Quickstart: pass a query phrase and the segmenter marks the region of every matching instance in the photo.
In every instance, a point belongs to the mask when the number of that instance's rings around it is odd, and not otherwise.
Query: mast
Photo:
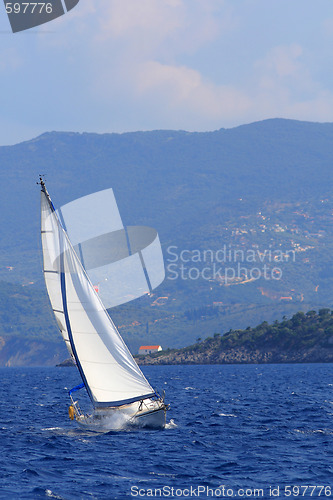
[[[61,333],[66,343],[66,345],[72,358],[74,358],[79,369],[83,382],[84,378],[80,370],[77,357],[75,355],[75,347],[72,342],[70,336],[70,324],[65,312],[67,308],[66,303],[66,298],[63,294],[63,289],[62,282],[64,278],[61,273],[61,269],[48,269],[46,268],[52,266],[45,266],[45,261],[46,253],[43,245],[43,266],[44,276],[52,308],[54,313]],[[53,308],[52,292],[48,282],[49,280],[47,276],[48,274],[60,276],[60,288],[62,301],[61,302],[62,308]],[[56,211],[43,179],[41,175],[38,183],[41,187],[41,191],[44,196],[50,210],[57,223],[56,228],[58,232],[62,229],[61,223],[56,213]],[[41,229],[42,243],[43,241],[43,236],[46,236],[48,232],[44,226],[45,222],[42,213]],[[66,328],[64,328],[63,322],[59,321],[58,315],[63,315],[65,319]],[[61,262],[63,258],[62,254],[60,253],[60,268],[62,267]]]
[[[50,196],[46,188],[45,182],[42,177],[41,175],[39,179],[39,182],[36,183],[41,186],[41,191],[44,193],[47,200],[49,204],[52,211],[53,212],[55,212],[55,209]]]

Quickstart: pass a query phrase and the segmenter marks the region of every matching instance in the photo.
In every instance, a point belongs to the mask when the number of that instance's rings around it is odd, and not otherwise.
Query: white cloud
[[[182,0],[166,0],[162,2],[158,0],[127,0],[126,2],[117,0],[107,0],[100,6],[99,17],[99,31],[97,34],[96,40],[105,44],[109,40],[118,40],[125,46],[130,47],[134,40],[136,52],[138,47],[145,52],[148,50],[154,52],[163,40],[173,34],[182,25],[183,11]]]
[[[208,117],[214,119],[219,118],[231,118],[233,114],[237,114],[247,111],[250,105],[249,99],[240,91],[229,86],[217,85],[209,81],[205,81],[199,72],[190,68],[165,65],[155,61],[150,61],[141,66],[136,78],[137,88],[139,95],[150,95],[153,93],[162,96],[161,104],[174,112],[186,113],[191,115],[196,114],[202,117],[206,121]]]
[[[117,0],[100,0],[104,7],[103,16],[99,15],[99,32],[93,39],[91,51],[95,53],[92,91],[98,101],[112,102],[116,95],[124,100],[126,95],[128,102],[142,110],[143,102],[148,112],[155,116],[154,120],[157,124],[157,115],[162,127],[166,124],[176,127],[184,127],[193,129],[193,121],[200,127],[200,120],[207,124],[210,119],[221,120],[230,119],[248,109],[250,102],[245,93],[227,84],[216,84],[200,70],[182,62],[182,54],[188,54],[192,58],[196,52],[207,47],[223,33],[229,33],[238,25],[232,8],[222,0],[163,0],[128,0],[124,3]]]
[[[167,0],[128,0],[124,1],[116,0],[100,0],[98,13],[99,19],[99,29],[95,41],[102,42],[104,46],[109,41],[116,41],[128,52],[140,53],[140,58],[149,55],[153,57],[165,57],[174,58],[183,53],[191,53],[206,44],[217,38],[222,30],[229,30],[233,24],[232,19],[232,9],[225,5],[224,0]]]
[[[320,82],[315,79],[307,62],[305,51],[300,44],[292,44],[288,46],[279,46],[269,49],[265,57],[254,63],[254,68],[252,85],[248,89],[253,101],[252,109],[256,109],[259,118],[279,116],[303,120],[330,121],[333,117],[333,95],[331,89],[325,89]]]
[[[298,119],[333,120],[333,96],[331,88],[332,56],[328,40],[331,35],[332,14],[321,14],[313,7],[318,18],[316,26],[325,27],[314,40],[309,38],[309,29],[302,31],[302,23],[308,22],[310,6],[304,14],[300,10],[301,2],[297,0],[290,5],[285,1],[272,12],[266,0],[232,2],[225,0],[80,0],[78,6],[64,16],[39,28],[35,36],[29,33],[4,37],[0,57],[0,69],[7,78],[3,79],[3,96],[2,109],[8,109],[7,117],[21,117],[21,122],[36,128],[100,131],[138,130],[150,128],[181,128],[191,130],[205,130],[231,126],[268,117],[281,116]],[[292,19],[285,16],[291,9],[299,22],[296,29]],[[19,92],[21,84],[26,93],[33,96],[32,100],[23,99],[25,94]],[[15,105],[6,108],[7,95]],[[58,100],[49,98],[60,94],[63,96]]]
[[[275,81],[280,81],[287,78],[293,78],[297,80],[301,77],[304,79],[304,75],[308,76],[307,70],[300,60],[303,53],[302,47],[298,44],[293,44],[289,46],[277,46],[270,49],[264,58],[256,62],[255,63],[254,67],[258,74],[258,75],[263,74],[265,79],[268,77]]]

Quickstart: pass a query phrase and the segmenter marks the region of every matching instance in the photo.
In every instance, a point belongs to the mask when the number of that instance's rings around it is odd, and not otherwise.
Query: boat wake
[[[166,423],[165,428],[166,429],[168,430],[177,428],[178,427],[176,423],[175,423],[173,419],[171,419],[170,422]]]
[[[116,414],[103,415],[97,414],[86,415],[81,418],[76,420],[80,426],[88,430],[96,432],[101,432],[120,431],[125,430],[131,427],[132,419],[129,415],[118,410]]]

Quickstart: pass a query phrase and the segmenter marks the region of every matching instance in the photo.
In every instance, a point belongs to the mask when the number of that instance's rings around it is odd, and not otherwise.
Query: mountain
[[[2,260],[16,250],[13,261],[21,270],[22,252],[34,265],[26,274],[35,278],[38,266],[34,254],[38,246],[39,208],[38,188],[35,184],[40,173],[44,174],[56,206],[97,190],[113,187],[123,219],[126,223],[149,224],[157,228],[165,245],[177,241],[192,241],[191,232],[198,230],[198,225],[208,221],[222,223],[225,215],[247,213],[250,207],[257,208],[268,200],[285,201],[324,198],[331,195],[333,142],[333,124],[321,124],[275,119],[215,132],[193,133],[178,131],[163,131],[110,134],[46,133],[35,139],[14,146],[0,147],[1,174],[0,193],[1,223],[4,233],[1,243]],[[246,208],[238,206],[239,197],[246,201]],[[223,217],[217,217],[222,209]]]
[[[333,149],[333,123],[322,124],[280,119],[273,119],[233,128],[203,133],[191,133],[183,131],[162,131],[104,134],[49,132],[29,141],[13,146],[0,147],[0,204],[1,222],[0,257],[0,277],[3,293],[0,297],[0,310],[5,314],[9,302],[13,304],[13,296],[24,288],[32,303],[40,300],[42,305],[34,317],[23,307],[24,298],[16,298],[24,313],[2,319],[7,336],[20,335],[25,321],[42,339],[41,324],[53,336],[57,336],[57,328],[48,315],[48,305],[42,273],[39,227],[39,188],[35,183],[43,173],[55,206],[60,206],[78,197],[112,186],[125,225],[147,225],[158,229],[165,259],[166,280],[153,294],[115,309],[111,313],[134,353],[141,343],[158,343],[166,347],[181,347],[206,336],[233,328],[245,328],[265,320],[272,321],[302,310],[330,306],[333,301],[332,167]],[[18,288],[14,294],[8,289],[8,283]],[[44,340],[50,341],[48,332]]]

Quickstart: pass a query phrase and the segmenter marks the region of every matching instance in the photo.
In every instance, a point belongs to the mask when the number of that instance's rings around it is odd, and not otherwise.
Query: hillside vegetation
[[[0,366],[31,366],[54,365],[65,358],[68,354],[57,327],[45,291],[31,286],[24,286],[0,281]]]
[[[333,311],[325,307],[317,312],[313,310],[306,313],[298,312],[289,319],[285,318],[281,321],[275,321],[271,324],[264,322],[254,328],[249,327],[244,330],[231,330],[222,336],[218,333],[202,341],[199,338],[197,344],[178,350],[172,350],[138,358],[140,364],[176,364],[181,363],[185,364],[204,363],[251,363],[310,362],[333,362]]]

